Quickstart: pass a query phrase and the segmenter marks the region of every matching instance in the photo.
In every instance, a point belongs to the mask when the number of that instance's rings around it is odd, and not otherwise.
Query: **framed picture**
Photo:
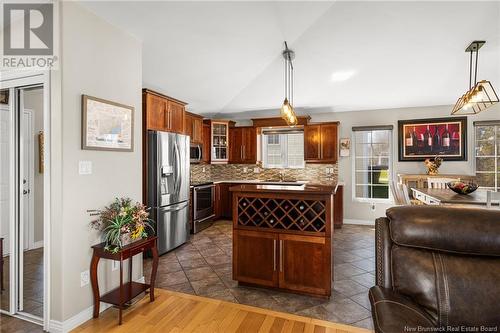
[[[134,108],[129,106],[86,95],[82,95],[82,149],[87,150],[127,151],[129,152],[133,151],[133,142]]]
[[[399,161],[422,161],[428,158],[439,156],[448,161],[465,161],[467,157],[467,147],[466,143],[467,137],[467,117],[451,117],[449,118],[440,118],[409,120],[402,120],[398,121],[398,133]]]
[[[340,156],[342,157],[346,157],[350,156],[350,154],[351,140],[348,138],[341,138],[340,141]]]

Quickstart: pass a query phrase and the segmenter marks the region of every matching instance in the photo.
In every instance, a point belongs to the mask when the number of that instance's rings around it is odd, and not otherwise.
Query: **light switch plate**
[[[89,284],[90,277],[89,272],[89,270],[86,270],[81,272],[81,287],[83,287]]]
[[[90,161],[79,161],[79,166],[78,171],[79,169],[79,175],[88,175],[92,174],[92,162]]]

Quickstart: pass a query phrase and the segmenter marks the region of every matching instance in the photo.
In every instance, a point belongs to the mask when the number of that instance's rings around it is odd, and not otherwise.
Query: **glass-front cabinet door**
[[[213,121],[211,126],[212,132],[211,145],[212,143],[211,152],[211,159],[212,163],[227,163],[229,154],[228,147],[228,122],[217,122]]]

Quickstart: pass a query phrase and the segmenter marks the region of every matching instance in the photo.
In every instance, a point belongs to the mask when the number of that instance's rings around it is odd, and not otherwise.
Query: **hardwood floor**
[[[275,332],[312,333],[367,333],[372,331],[360,328],[328,322],[312,318],[283,313],[265,309],[192,295],[185,294],[159,289],[155,290],[156,299],[153,303],[149,303],[149,297],[145,297],[124,312],[124,323],[120,327],[118,324],[117,309],[111,308],[103,312],[98,319],[90,320],[74,330],[75,333],[119,332],[143,332],[154,333],[201,332],[205,333],[220,332],[228,333],[232,332],[253,333]]]

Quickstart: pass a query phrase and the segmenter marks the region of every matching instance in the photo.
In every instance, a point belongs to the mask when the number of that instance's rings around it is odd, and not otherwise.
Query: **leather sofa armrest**
[[[375,221],[375,236],[376,240],[375,244],[376,264],[376,285],[385,288],[392,288],[391,269],[390,265],[391,261],[391,253],[392,241],[390,235],[389,222],[389,218],[383,217],[379,218]]]
[[[373,286],[369,292],[369,297],[372,309],[372,313],[375,331],[378,333],[386,333],[409,332],[413,331],[417,332],[426,331],[421,328],[435,328],[436,324],[425,312],[421,307],[404,296],[389,289]]]

